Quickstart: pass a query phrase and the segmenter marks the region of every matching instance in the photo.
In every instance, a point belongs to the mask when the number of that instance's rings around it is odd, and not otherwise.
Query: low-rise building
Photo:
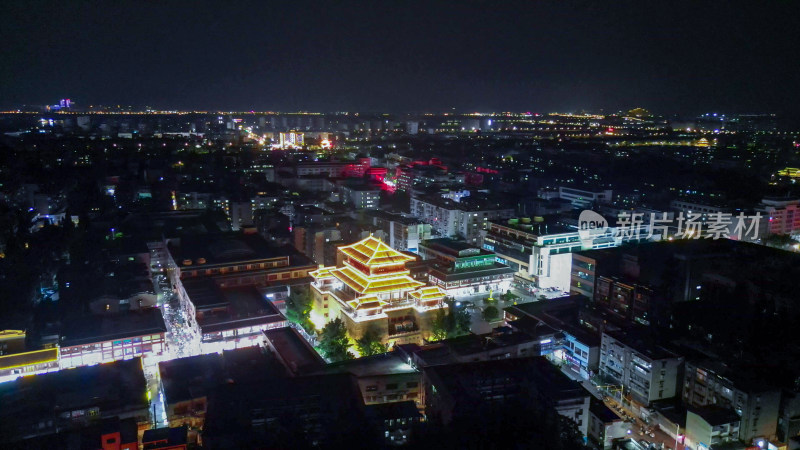
[[[325,362],[319,354],[305,339],[297,330],[292,327],[283,327],[263,331],[264,343],[266,348],[285,369],[287,373],[293,376],[303,375],[314,372],[325,366]]]
[[[781,390],[773,387],[759,374],[762,370],[752,367],[731,367],[717,360],[691,360],[686,362],[685,366],[682,399],[688,408],[701,408],[707,406],[723,407],[731,410],[739,416],[738,438],[747,443],[757,437],[772,439],[776,437],[781,398]]]
[[[516,331],[508,327],[497,327],[490,333],[480,335],[470,334],[454,338],[447,339],[423,346],[409,345],[399,346],[399,352],[405,356],[411,364],[417,367],[422,367],[438,365],[513,358],[523,358],[545,355],[552,351],[551,347],[556,340],[557,331],[543,325],[532,332],[524,331]]]
[[[610,203],[613,199],[613,191],[606,189],[596,189],[590,190],[559,186],[558,193],[559,198],[570,201],[576,209],[586,209],[596,203]]]
[[[85,428],[104,419],[118,418],[123,420],[130,419],[138,423],[141,429],[149,426],[150,405],[146,396],[147,388],[141,359],[137,358],[43,374],[31,377],[22,377],[10,382],[0,384],[0,433],[6,446],[34,448],[39,445],[26,446],[22,441],[33,438]],[[94,448],[102,447],[100,440],[101,432],[95,434]],[[134,433],[133,442],[137,442]]]
[[[240,383],[261,382],[272,377],[279,377],[284,375],[281,367],[272,360],[270,355],[258,347],[249,347],[170,360],[159,363],[158,369],[159,391],[164,403],[166,418],[170,427],[190,426],[189,440],[193,442],[197,440],[196,431],[203,427],[207,411],[209,394],[225,383]]]
[[[143,450],[186,450],[188,445],[187,439],[188,431],[188,426],[182,426],[178,427],[172,427],[156,428],[144,431],[142,438],[142,446]]]
[[[314,376],[270,378],[260,382],[223,384],[209,396],[208,409],[202,435],[203,446],[211,448],[301,448],[315,445],[324,448],[344,448],[356,439],[366,448],[376,448],[384,438],[372,435],[364,425],[367,421],[364,415],[364,407],[355,377],[348,374],[331,374]]]
[[[214,279],[207,279],[188,280],[182,285],[196,312],[195,320],[199,331],[201,352],[207,353],[259,345],[262,340],[262,331],[288,326],[286,319],[272,302],[254,286],[241,286],[223,287]]]
[[[398,352],[390,352],[327,365],[317,372],[317,374],[340,374],[345,373],[353,375],[357,381],[365,405],[412,401],[421,410],[424,406],[421,396],[421,372],[413,366]]]
[[[21,376],[34,375],[59,370],[59,351],[58,347],[31,350],[25,346],[26,334],[23,330],[1,330],[0,335],[0,383],[12,380]]]
[[[154,364],[163,359],[167,351],[165,341],[166,327],[161,313],[156,307],[147,309],[111,315],[95,315],[74,317],[65,323],[61,333],[59,354],[59,364],[61,369],[100,364],[116,361],[141,358],[145,364]]]
[[[715,448],[730,442],[735,442],[739,440],[739,433],[740,417],[731,409],[713,405],[691,408],[687,412],[685,434],[685,447],[694,449]]]
[[[170,427],[188,426],[196,428],[202,427],[205,417],[208,393],[224,381],[224,375],[221,355],[217,353],[208,354],[165,361],[159,364],[160,391],[163,395],[166,416]]]
[[[633,401],[639,405],[648,406],[654,401],[671,398],[680,393],[679,380],[683,366],[684,358],[672,351],[651,342],[633,332],[626,333],[607,331],[602,333],[599,368],[600,374],[609,384],[619,386],[613,392],[627,402]],[[635,403],[630,404],[636,408]]]
[[[497,263],[495,254],[472,245],[446,238],[441,238],[421,242],[420,247],[420,255],[427,260],[436,260],[430,266],[428,274],[430,283],[441,288],[449,297],[459,297],[491,292],[504,293],[510,289],[513,278],[513,270],[503,264]]]
[[[420,423],[423,418],[415,401],[403,401],[402,402],[384,403],[367,405],[365,408],[365,414],[373,429],[377,430],[379,435],[384,436],[384,443],[389,446],[401,446],[407,444],[413,431]]]
[[[624,420],[597,398],[592,397],[590,401],[589,414],[588,438],[602,449],[611,449],[615,440],[627,437],[632,430],[633,426]]]
[[[562,364],[576,375],[584,379],[590,379],[598,372],[600,348],[600,338],[580,325],[577,318],[579,308],[586,303],[586,299],[580,296],[556,299],[545,302],[532,302],[505,308],[505,320],[514,328],[531,333],[544,327],[558,331],[553,335],[549,347],[541,346],[547,349],[546,356],[552,360]],[[551,338],[543,335],[544,340]]]
[[[215,310],[221,312],[226,308],[224,300],[208,300],[210,295],[219,297],[219,289],[254,286],[261,291],[272,301],[279,302],[287,297],[291,286],[309,283],[308,273],[316,267],[307,256],[298,253],[293,247],[273,245],[257,234],[238,234],[224,233],[181,237],[169,241],[162,252],[167,274],[178,297],[183,314],[190,319],[187,325],[200,335],[197,321],[198,313],[195,303],[188,290],[214,305],[223,305]],[[243,312],[230,311],[235,316]],[[247,335],[257,335],[260,329]],[[238,316],[237,320],[244,320],[245,316]],[[243,314],[252,314],[256,314],[252,311]],[[251,326],[243,323],[242,327]],[[192,288],[186,287],[187,282]]]
[[[544,404],[554,409],[557,413],[574,421],[584,437],[588,431],[590,394],[578,383],[569,379],[543,357],[534,358],[518,358],[455,364],[436,365],[423,368],[423,382],[425,386],[426,411],[429,418],[434,418],[444,424],[449,424],[460,415],[486,411],[491,406],[502,409],[503,403],[517,400]]]

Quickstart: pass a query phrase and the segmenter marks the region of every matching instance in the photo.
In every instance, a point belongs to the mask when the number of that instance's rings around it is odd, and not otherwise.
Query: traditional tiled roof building
[[[313,278],[312,287],[315,299],[311,319],[319,326],[338,317],[345,321],[350,336],[355,339],[361,337],[367,329],[374,328],[386,343],[420,343],[431,334],[432,322],[437,309],[447,307],[443,301],[445,294],[441,289],[413,279],[404,264],[416,258],[393,249],[375,237],[370,236],[352,245],[340,247],[337,267],[323,267],[309,273]]]

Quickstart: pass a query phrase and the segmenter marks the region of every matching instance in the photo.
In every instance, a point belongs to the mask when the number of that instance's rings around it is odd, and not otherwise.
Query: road
[[[160,360],[167,360],[191,356],[200,354],[200,337],[195,329],[187,325],[189,321],[185,314],[165,272],[165,264],[163,253],[154,250],[151,254],[151,267],[153,286],[158,297],[158,301],[167,331],[165,335],[165,351]],[[159,426],[167,426],[167,416],[163,394],[160,388],[160,382],[157,361],[149,361],[143,366],[147,383],[148,395],[151,404],[150,411],[152,422]]]
[[[501,299],[502,293],[493,293],[494,300],[491,304],[499,309],[500,315],[496,321],[488,322],[483,318],[483,311],[489,304],[486,300],[490,294],[484,293],[467,296],[463,296],[456,298],[457,306],[467,305],[471,320],[471,331],[476,334],[483,334],[491,332],[492,329],[502,324],[503,309],[509,306],[539,301],[539,295],[545,295],[549,299],[561,297],[564,293],[557,291],[539,291],[535,294],[524,292],[516,288],[511,288],[511,292],[520,298],[513,301],[505,301]]]
[[[680,450],[685,450],[685,445],[678,443],[677,449],[675,447],[676,442],[674,438],[666,433],[657,426],[647,424],[625,405],[612,396],[606,396],[604,402],[610,409],[619,415],[623,414],[634,418],[636,424],[633,428],[634,432],[632,436],[636,441],[644,440],[653,445],[651,448],[661,449]],[[640,434],[640,430],[650,430],[655,437],[644,434]]]
[[[190,318],[185,317],[184,309],[180,307],[180,302],[178,297],[173,291],[165,275],[156,275],[154,278],[154,285],[160,299],[162,313],[167,330],[167,350],[169,353],[169,359],[179,358],[196,355],[200,353],[200,339],[197,332],[193,327],[189,326]]]
[[[163,394],[160,389],[160,379],[158,370],[158,366],[155,362],[154,364],[147,364],[143,365],[144,373],[147,385],[147,391],[150,402],[150,408],[151,422],[155,424],[159,427],[167,426],[167,416],[165,408],[165,404]]]

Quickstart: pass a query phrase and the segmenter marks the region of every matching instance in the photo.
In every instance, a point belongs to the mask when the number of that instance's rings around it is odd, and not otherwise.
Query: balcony
[[[419,332],[419,328],[416,323],[410,322],[412,323],[407,323],[399,324],[401,323],[393,324],[389,323],[388,329],[388,333],[390,337],[397,337],[403,335],[408,335]]]

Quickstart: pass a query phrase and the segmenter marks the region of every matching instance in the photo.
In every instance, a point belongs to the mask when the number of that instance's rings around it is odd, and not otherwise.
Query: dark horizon
[[[620,3],[601,8],[591,3],[569,5],[521,2],[499,5],[483,2],[451,4],[400,3],[317,7],[309,4],[238,4],[224,7],[175,2],[163,5],[135,3],[90,5],[36,1],[5,4],[6,23],[0,29],[4,49],[0,58],[0,108],[53,103],[68,96],[84,108],[90,104],[149,106],[158,109],[233,111],[470,112],[617,112],[640,106],[660,115],[692,115],[707,112],[796,114],[800,100],[796,51],[800,30],[792,21],[797,11],[796,4],[658,4]]]

